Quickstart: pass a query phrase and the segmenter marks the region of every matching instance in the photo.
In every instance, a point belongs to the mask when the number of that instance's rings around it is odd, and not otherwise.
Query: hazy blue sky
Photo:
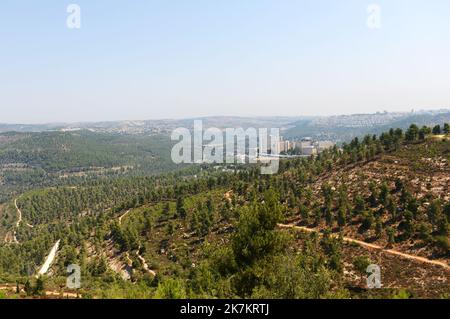
[[[134,0],[130,1],[106,0],[0,0],[0,122],[34,123],[38,122],[168,118],[213,115],[316,115],[450,107],[450,0],[387,0],[383,1],[345,0]],[[81,30],[68,29],[66,8],[71,2],[81,6]],[[381,29],[369,29],[367,8],[373,2],[381,6]]]

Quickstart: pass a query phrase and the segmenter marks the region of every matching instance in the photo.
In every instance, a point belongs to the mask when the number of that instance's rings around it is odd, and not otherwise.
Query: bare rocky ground
[[[395,189],[395,180],[399,179],[403,181],[407,188],[421,203],[419,207],[419,214],[425,218],[427,208],[430,204],[428,198],[439,198],[444,204],[450,201],[450,154],[449,143],[438,142],[433,144],[427,143],[412,146],[408,145],[399,151],[392,154],[384,155],[373,161],[360,164],[343,167],[321,176],[311,187],[315,199],[319,204],[323,202],[321,186],[325,183],[329,183],[335,191],[341,185],[346,185],[349,199],[352,202],[355,196],[360,195],[366,198],[370,195],[369,184],[374,181],[378,187],[385,181],[391,190]],[[434,249],[417,238],[412,238],[406,241],[394,244],[392,248],[406,253],[433,259],[439,259],[450,264],[450,256],[437,256]],[[388,245],[387,236],[384,232],[380,238],[376,238],[374,229],[364,232],[360,232],[358,219],[354,218],[342,229],[343,235],[382,246]],[[398,225],[388,222],[389,217],[387,211],[382,219],[384,228],[391,226],[395,228]],[[401,195],[392,191],[391,195],[399,204]],[[324,230],[327,226],[323,222],[317,227]],[[381,205],[371,209],[375,212],[380,209]],[[307,226],[306,222],[302,221],[302,225]],[[333,231],[338,231],[336,226]]]
[[[358,291],[362,291],[364,295],[369,296],[374,293],[388,294],[403,289],[409,292],[411,298],[441,298],[450,296],[450,271],[439,266],[422,263],[386,254],[380,251],[366,249],[362,247],[350,244],[345,244],[343,249],[344,269],[344,276],[350,290]],[[353,262],[355,256],[368,256],[372,263],[379,265],[381,269],[381,275],[382,291],[373,291],[367,288],[365,278],[354,269]]]
[[[450,270],[441,266],[424,263],[418,261],[387,254],[381,250],[372,249],[351,243],[344,243],[342,247],[343,279],[344,285],[350,292],[353,298],[391,298],[402,292],[406,293],[406,297],[418,299],[439,298],[450,298]],[[367,286],[367,274],[360,273],[355,267],[353,263],[357,256],[368,258],[372,264],[378,265],[381,270],[381,283],[382,287],[379,289],[369,289]],[[299,248],[303,247],[304,243],[303,236],[298,236],[296,242]]]

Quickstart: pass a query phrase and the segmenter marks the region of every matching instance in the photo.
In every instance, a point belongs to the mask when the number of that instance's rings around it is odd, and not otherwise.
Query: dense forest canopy
[[[178,167],[169,159],[172,143],[169,137],[164,135],[155,135],[151,136],[139,135],[95,133],[88,131],[74,131],[76,132],[0,133],[0,203],[28,189],[40,187],[76,184],[88,180],[95,180],[101,177],[139,176],[152,175],[170,171]]]

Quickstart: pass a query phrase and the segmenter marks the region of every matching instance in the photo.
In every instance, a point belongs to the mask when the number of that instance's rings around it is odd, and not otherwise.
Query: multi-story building
[[[292,146],[290,141],[286,140],[284,140],[281,138],[279,142],[279,153],[286,152],[292,149]]]
[[[281,138],[278,144],[279,150],[280,153],[284,153],[291,150],[295,150],[302,155],[307,155],[307,156],[319,154],[325,150],[331,148],[336,144],[330,141],[315,141],[311,138],[304,138],[299,141],[288,141]]]

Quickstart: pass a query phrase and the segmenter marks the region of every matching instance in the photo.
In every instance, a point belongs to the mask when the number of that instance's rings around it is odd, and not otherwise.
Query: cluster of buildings
[[[319,117],[314,120],[314,124],[317,125],[327,127],[335,127],[358,128],[365,128],[375,126],[386,125],[394,121],[399,120],[406,117],[412,113],[390,113],[385,111],[383,112],[378,112],[374,114],[362,114],[344,115],[324,117]]]
[[[293,141],[285,140],[284,141],[282,137],[279,142],[279,153],[291,153],[299,155],[306,155],[304,156],[316,155],[320,153],[329,148],[333,148],[335,144],[330,141],[315,141],[311,138],[304,138],[298,141]]]

